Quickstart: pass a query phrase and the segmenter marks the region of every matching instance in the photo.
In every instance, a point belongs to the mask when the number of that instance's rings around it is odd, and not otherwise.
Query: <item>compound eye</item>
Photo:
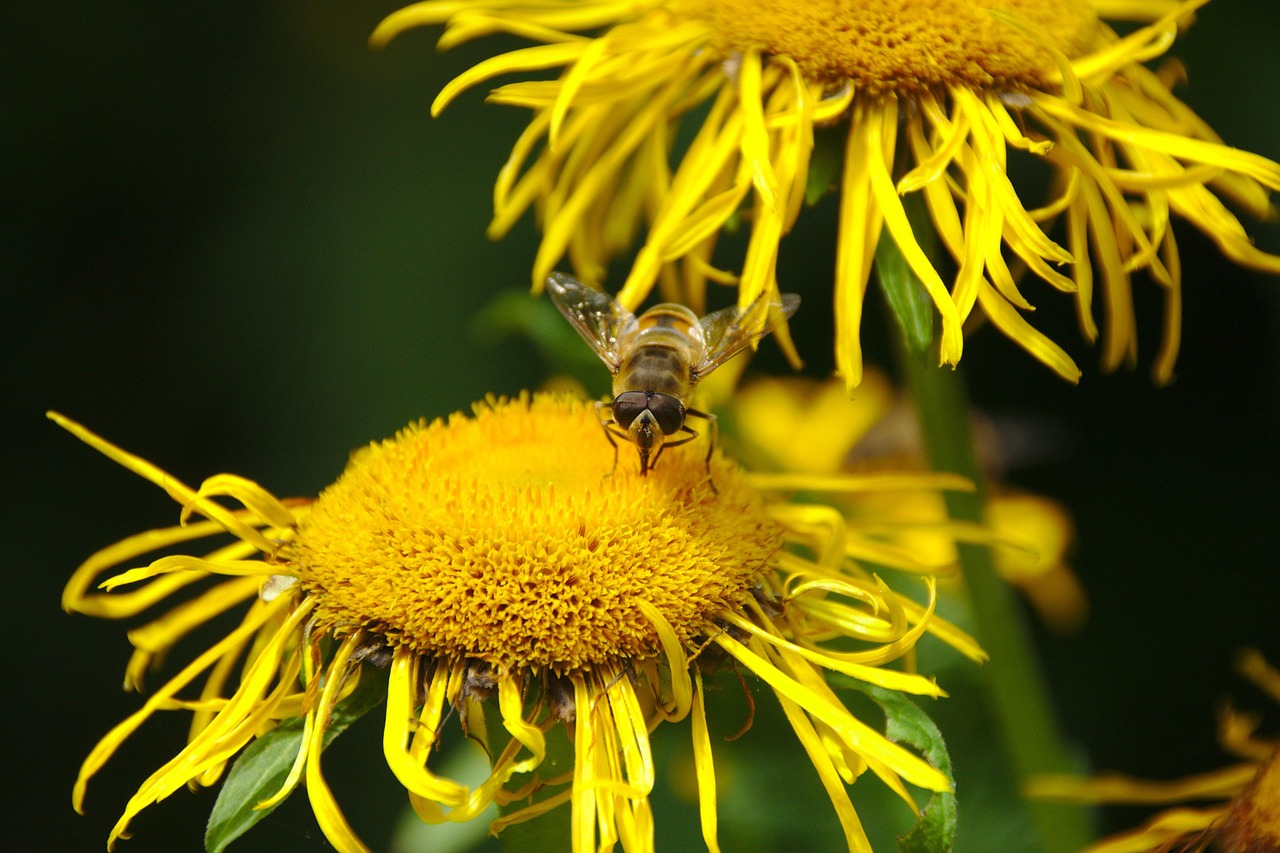
[[[668,395],[654,394],[650,400],[648,406],[664,435],[669,436],[679,431],[684,424],[685,416],[685,406],[676,398]]]
[[[645,392],[626,392],[617,396],[612,405],[612,413],[614,421],[623,429],[628,429],[637,416],[648,407],[649,402]]]

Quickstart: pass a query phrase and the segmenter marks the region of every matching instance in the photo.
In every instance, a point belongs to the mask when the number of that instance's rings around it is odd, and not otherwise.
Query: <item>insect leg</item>
[[[676,447],[688,443],[697,437],[698,433],[686,426],[682,425],[679,431],[689,433],[688,437],[673,440],[669,439],[665,441],[659,448],[652,461],[650,467],[654,466],[664,450],[669,447]]]
[[[611,402],[595,401],[594,407],[597,418],[606,437],[614,451],[614,458],[613,467],[607,476],[612,476],[616,471],[618,460],[618,446],[615,440],[613,431],[609,427],[620,429],[613,420]],[[602,410],[607,410],[607,417],[601,417]],[[624,433],[619,437],[628,438]]]
[[[664,447],[676,447],[688,443],[701,434],[686,426],[682,426],[680,431],[688,433],[687,437],[668,441],[664,443]]]
[[[702,418],[708,422],[710,429],[710,435],[705,462],[708,475],[708,480],[714,493],[719,494],[711,477],[710,462],[718,436],[718,421],[716,415],[691,408],[687,408],[686,415]],[[683,428],[688,430],[687,425]]]

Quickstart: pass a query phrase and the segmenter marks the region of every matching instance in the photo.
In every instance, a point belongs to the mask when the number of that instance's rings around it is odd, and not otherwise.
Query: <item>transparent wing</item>
[[[732,306],[702,317],[699,322],[702,328],[706,346],[704,358],[692,368],[693,380],[700,379],[756,341],[766,336],[795,313],[800,305],[800,297],[796,294],[783,294],[767,299],[763,296],[745,308]]]
[[[547,288],[555,305],[613,373],[617,373],[620,367],[619,340],[635,329],[637,322],[635,315],[608,295],[587,286],[567,274],[556,272],[549,276]]]

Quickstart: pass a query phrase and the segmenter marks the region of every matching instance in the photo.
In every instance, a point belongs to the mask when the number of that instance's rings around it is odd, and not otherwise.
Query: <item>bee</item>
[[[618,438],[637,446],[642,477],[655,465],[664,449],[688,443],[700,435],[685,422],[689,416],[705,420],[711,432],[706,459],[708,474],[716,437],[716,416],[688,406],[698,382],[726,361],[776,328],[799,309],[800,296],[788,293],[767,301],[764,296],[745,308],[729,307],[698,318],[689,308],[676,304],[659,304],[637,316],[609,296],[561,273],[552,273],[547,283],[553,302],[613,373],[613,400],[594,403],[604,433],[614,449],[614,471],[617,466]]]

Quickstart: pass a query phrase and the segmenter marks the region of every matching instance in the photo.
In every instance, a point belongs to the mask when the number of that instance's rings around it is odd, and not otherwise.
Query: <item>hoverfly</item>
[[[547,283],[553,302],[613,373],[613,400],[595,402],[597,417],[615,453],[614,471],[617,465],[617,437],[632,442],[638,449],[642,477],[655,465],[664,449],[687,443],[700,435],[685,422],[690,415],[707,421],[711,431],[706,460],[708,473],[716,436],[716,416],[687,406],[698,382],[723,363],[776,328],[799,309],[800,296],[787,293],[771,300],[760,299],[745,308],[729,307],[698,318],[689,308],[676,304],[659,304],[637,316],[611,297],[561,273],[552,273]]]

